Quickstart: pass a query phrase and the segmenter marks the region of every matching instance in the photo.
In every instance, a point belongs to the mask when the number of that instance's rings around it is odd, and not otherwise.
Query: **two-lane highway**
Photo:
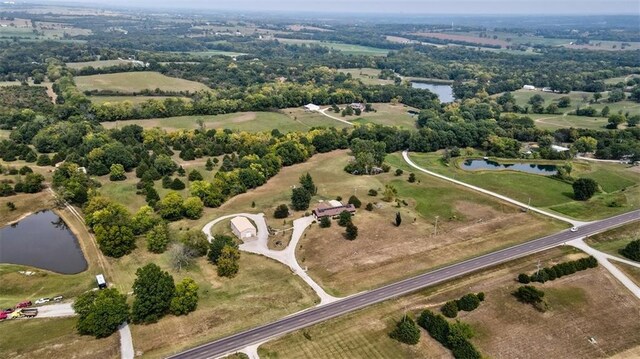
[[[489,267],[562,244],[573,239],[591,235],[634,221],[640,220],[640,210],[631,212],[583,225],[575,233],[569,230],[514,246],[429,272],[376,289],[351,296],[329,304],[309,309],[292,315],[271,323],[211,342],[175,355],[170,358],[177,359],[200,359],[217,357],[240,350],[252,344],[259,343],[282,335],[344,314],[388,299],[402,295],[458,277],[468,273]]]

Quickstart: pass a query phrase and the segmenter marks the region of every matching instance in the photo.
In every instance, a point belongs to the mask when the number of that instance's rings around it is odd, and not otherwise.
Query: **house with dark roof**
[[[337,201],[332,201],[328,202],[322,202],[311,212],[316,219],[320,219],[324,217],[334,218],[338,218],[343,211],[347,211],[353,215],[356,211],[356,208],[351,204],[344,205]]]

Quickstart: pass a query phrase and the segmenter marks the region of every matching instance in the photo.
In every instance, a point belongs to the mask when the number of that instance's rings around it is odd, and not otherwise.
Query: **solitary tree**
[[[202,174],[198,171],[194,169],[190,173],[189,171],[188,180],[190,181],[194,181],[203,180],[203,178]]]
[[[208,171],[212,171],[214,167],[214,163],[212,162],[211,158],[208,158],[205,165],[205,169]]]
[[[217,272],[219,276],[233,278],[237,274],[239,270],[239,266],[240,252],[235,246],[225,245],[222,250],[221,254],[217,262]]]
[[[200,230],[196,229],[190,229],[182,235],[181,241],[186,247],[189,251],[193,257],[197,257],[204,256],[208,253],[209,245],[206,234]]]
[[[388,335],[392,338],[406,344],[413,345],[418,344],[420,337],[420,331],[418,327],[414,321],[406,315],[396,324],[396,328]]]
[[[360,208],[361,206],[361,202],[355,195],[351,195],[348,201],[348,203],[353,205],[356,208]]]
[[[98,291],[87,291],[80,295],[73,304],[73,309],[78,315],[78,320],[76,327],[79,333],[83,335],[91,335],[97,338],[102,338],[107,337],[114,333],[122,323],[128,320],[129,316],[129,306],[126,301],[126,296],[119,293],[117,289],[111,288]]]
[[[356,227],[353,223],[349,222],[346,226],[346,230],[345,237],[349,240],[354,240],[357,238],[358,234],[358,227]]]
[[[574,198],[577,200],[584,201],[589,199],[597,192],[598,188],[598,183],[594,180],[590,178],[580,178],[574,182],[572,186],[574,193]]]
[[[402,220],[400,212],[397,212],[395,218],[395,224],[398,228],[401,225],[402,221]]]
[[[291,200],[293,209],[298,211],[302,210],[306,210],[309,208],[309,204],[311,199],[311,194],[303,187],[297,187],[299,188],[294,188],[292,193]]]
[[[150,263],[136,270],[136,278],[133,285],[133,290],[135,297],[132,309],[132,318],[134,323],[152,323],[157,321],[169,311],[170,304],[175,292],[175,286],[173,278],[168,272],[162,270],[154,263]]]
[[[289,209],[287,205],[286,204],[282,204],[278,206],[274,212],[274,218],[280,219],[288,217],[289,213]]]
[[[327,228],[331,226],[331,221],[329,217],[327,216],[321,218],[319,225],[322,228]]]
[[[110,168],[110,180],[113,181],[121,181],[126,179],[126,176],[124,167],[120,164],[112,164]]]
[[[408,182],[413,183],[416,181],[416,178],[414,173],[410,173],[409,177],[408,178]]]
[[[156,225],[147,232],[146,236],[147,248],[150,252],[157,253],[163,253],[166,249],[170,241],[170,232],[167,224],[163,222]]]
[[[310,174],[307,171],[306,175],[302,175],[299,179],[300,183],[304,189],[312,195],[316,194],[317,192],[317,187],[316,187],[312,178]]]
[[[456,301],[455,300],[451,300],[451,301],[446,302],[441,309],[441,311],[446,317],[450,318],[454,318],[457,316],[458,312],[458,306]]]
[[[351,213],[348,211],[344,210],[339,214],[338,225],[341,226],[347,226],[348,223],[351,223],[352,219]]]
[[[626,257],[632,260],[640,262],[640,239],[629,242],[623,249],[619,250],[621,254]]]

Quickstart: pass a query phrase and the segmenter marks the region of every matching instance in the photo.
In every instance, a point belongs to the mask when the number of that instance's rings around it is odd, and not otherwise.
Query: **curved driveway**
[[[584,222],[562,216],[558,214],[540,209],[523,203],[510,198],[488,190],[456,180],[446,176],[425,169],[417,165],[410,159],[406,150],[402,152],[403,159],[412,167],[420,171],[430,175],[471,189],[497,198],[515,205],[559,220],[570,223],[574,226],[581,226],[590,222]]]
[[[175,355],[170,358],[181,359],[187,358],[194,359],[217,357],[230,353],[236,352],[252,344],[259,343],[285,334],[344,314],[377,303],[461,276],[465,274],[489,267],[537,252],[586,236],[595,234],[634,221],[640,220],[640,209],[624,214],[582,225],[578,232],[565,231],[491,253],[429,272],[376,289],[358,294],[324,305],[312,308],[292,315],[271,323],[211,342]]]

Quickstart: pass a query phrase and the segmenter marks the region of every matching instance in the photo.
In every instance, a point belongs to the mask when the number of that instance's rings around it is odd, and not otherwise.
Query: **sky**
[[[125,6],[185,9],[192,9],[196,8],[241,11],[296,12],[345,13],[351,13],[355,12],[366,13],[447,14],[554,14],[558,15],[579,14],[599,15],[612,14],[638,15],[640,11],[640,0],[208,0],[112,0],[107,3],[113,6]],[[98,0],[70,0],[76,3],[87,4],[100,4]]]

